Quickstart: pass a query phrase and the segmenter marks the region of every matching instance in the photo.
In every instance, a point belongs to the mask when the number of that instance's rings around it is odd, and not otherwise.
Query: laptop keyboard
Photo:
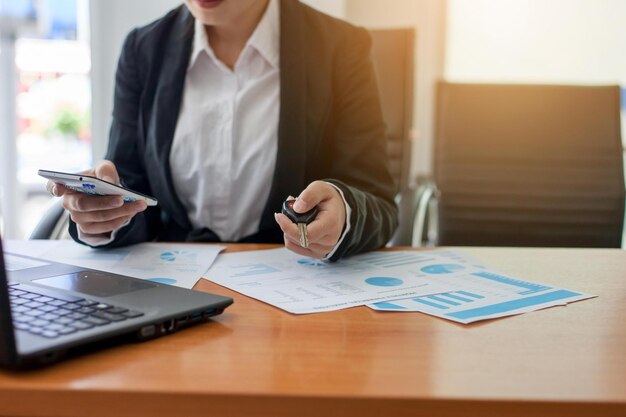
[[[48,338],[55,338],[100,326],[104,326],[145,315],[143,313],[89,299],[56,293],[52,294],[44,290],[32,291],[32,287],[25,288],[20,284],[9,284],[9,291],[14,328]]]

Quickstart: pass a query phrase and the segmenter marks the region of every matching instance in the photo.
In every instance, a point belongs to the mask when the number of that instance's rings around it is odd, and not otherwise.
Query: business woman
[[[119,196],[86,196],[49,182],[49,191],[63,198],[63,205],[71,214],[70,234],[77,240],[94,247],[116,247],[145,241],[284,242],[288,249],[303,255],[332,260],[381,247],[389,240],[397,224],[393,179],[389,173],[384,142],[384,127],[372,64],[369,57],[370,40],[366,31],[325,15],[294,0],[186,0],[184,4],[149,25],[133,30],[126,38],[117,68],[113,120],[106,159],[88,173],[158,198],[159,206],[147,208],[144,202],[123,203]],[[297,226],[280,212],[282,203],[289,195],[297,196],[295,210],[302,213],[318,205],[319,214],[307,227],[309,247],[301,247]]]

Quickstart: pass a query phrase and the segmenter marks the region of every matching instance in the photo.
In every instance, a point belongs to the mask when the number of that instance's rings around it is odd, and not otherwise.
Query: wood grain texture
[[[544,282],[600,296],[593,299],[513,317],[463,325],[417,313],[378,312],[362,307],[317,314],[296,316],[201,279],[195,289],[234,297],[235,303],[212,321],[151,342],[124,345],[60,363],[47,369],[20,374],[0,372],[0,416],[205,416],[211,413],[232,416],[440,416],[599,416],[626,416],[626,252],[619,250],[476,248],[461,248],[490,266],[523,279]],[[269,248],[273,245],[229,245],[229,251]]]

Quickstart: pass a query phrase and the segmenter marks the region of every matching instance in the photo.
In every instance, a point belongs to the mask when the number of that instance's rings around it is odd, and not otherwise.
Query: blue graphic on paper
[[[474,276],[487,279],[501,283],[521,288],[525,290],[518,293],[520,294],[525,295],[536,293],[550,289],[550,287],[543,285],[519,280],[496,274],[487,272],[482,272],[478,273],[473,273]]]
[[[323,267],[327,265],[323,262],[323,261],[311,258],[301,258],[303,259],[298,259],[298,264],[305,266]]]
[[[406,307],[400,306],[399,305],[388,302],[378,302],[380,303],[375,303],[376,306],[380,308],[388,309],[393,310],[406,310]]]
[[[467,296],[473,298],[477,299],[481,299],[486,298],[483,296],[478,294],[472,293],[465,291],[457,291],[456,294],[459,294]],[[447,295],[451,294],[452,293],[448,293]]]
[[[364,280],[368,284],[375,286],[389,287],[403,285],[404,281],[400,279],[391,277],[371,277]]]
[[[463,265],[453,264],[434,264],[436,265],[431,265],[421,268],[422,272],[430,274],[444,274],[456,272],[464,269]]]
[[[556,290],[543,294],[509,301],[457,312],[448,314],[448,316],[461,319],[468,319],[476,317],[485,316],[512,311],[526,307],[538,305],[581,295],[581,294],[567,290]]]
[[[177,283],[177,281],[176,279],[168,278],[151,278],[147,280],[149,281],[171,285]]]
[[[414,301],[421,304],[440,309],[447,309],[450,307],[445,305],[433,302],[426,298],[415,298]]]
[[[460,306],[469,303],[475,302],[476,300],[484,298],[484,296],[464,291],[453,292],[424,296],[412,299],[414,302],[435,308],[445,310],[450,308],[450,306]]]
[[[432,256],[424,255],[417,253],[395,252],[397,253],[389,252],[372,252],[367,254],[361,255],[358,258],[359,262],[364,262],[377,267],[390,268],[421,263],[431,260]]]
[[[174,251],[170,251],[164,252],[160,254],[160,259],[167,262],[174,262],[178,260],[182,260],[181,258],[189,259],[194,257],[195,253],[190,251],[180,250],[176,250]]]
[[[281,272],[280,270],[268,265],[260,263],[262,264],[250,264],[246,265],[234,266],[233,270],[241,271],[231,275],[233,277],[253,276],[258,275],[272,273],[276,273]]]

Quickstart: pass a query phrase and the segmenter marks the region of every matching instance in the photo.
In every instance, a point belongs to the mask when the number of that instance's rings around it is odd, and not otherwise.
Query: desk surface
[[[24,375],[0,372],[0,415],[23,416],[207,416],[211,415],[292,417],[373,416],[545,416],[626,416],[626,252],[620,250],[463,248],[488,265],[524,279],[540,281],[600,296],[596,298],[527,314],[468,325],[457,324],[418,313],[378,312],[362,307],[298,317],[201,279],[195,289],[231,296],[236,302],[225,313],[208,323],[148,342],[119,346]],[[273,245],[232,245],[231,250],[269,248]]]

